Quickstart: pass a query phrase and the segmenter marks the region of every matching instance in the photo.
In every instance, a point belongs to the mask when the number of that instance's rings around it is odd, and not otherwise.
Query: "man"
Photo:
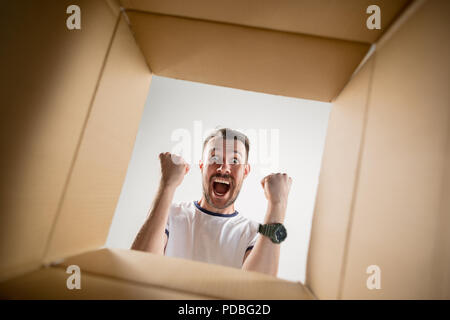
[[[292,180],[288,175],[279,173],[266,176],[261,182],[268,203],[263,225],[261,225],[244,217],[235,210],[234,203],[238,196],[244,180],[250,172],[250,166],[248,162],[249,140],[245,135],[235,130],[226,128],[216,130],[205,139],[203,146],[203,155],[199,165],[202,174],[203,194],[199,201],[176,204],[172,204],[174,194],[176,189],[182,182],[190,167],[181,157],[166,152],[159,155],[161,164],[161,178],[159,188],[149,215],[134,241],[131,249],[242,268],[242,269],[277,275],[280,250],[280,244],[286,237],[287,233],[282,224],[285,218],[288,196]]]

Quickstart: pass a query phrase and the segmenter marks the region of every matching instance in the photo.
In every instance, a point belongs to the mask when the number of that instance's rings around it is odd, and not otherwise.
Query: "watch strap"
[[[259,232],[265,236],[272,238],[274,232],[277,225],[275,224],[260,224],[259,228]]]

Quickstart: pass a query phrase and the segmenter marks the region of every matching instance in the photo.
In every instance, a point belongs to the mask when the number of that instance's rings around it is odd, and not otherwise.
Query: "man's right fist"
[[[161,166],[162,179],[162,183],[166,186],[172,187],[176,187],[180,185],[185,175],[189,170],[189,165],[184,161],[182,157],[176,155],[169,152],[161,153],[159,155]]]

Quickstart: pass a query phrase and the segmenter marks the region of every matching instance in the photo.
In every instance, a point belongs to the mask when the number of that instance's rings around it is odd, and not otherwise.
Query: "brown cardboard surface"
[[[121,18],[110,49],[102,76],[85,127],[75,161],[55,224],[45,257],[46,262],[70,255],[101,247],[105,243],[116,205],[125,176],[150,84],[151,74],[140,51],[137,47],[125,20]]]
[[[159,75],[276,94],[329,101],[340,91],[367,50],[368,44],[148,13],[128,12],[131,23],[146,59],[141,54],[123,20],[118,20],[117,1],[42,1],[38,3],[23,1],[5,5],[0,17],[6,27],[0,29],[0,40],[7,45],[0,50],[2,103],[1,136],[0,280],[17,277],[0,285],[0,296],[10,298],[143,298],[311,299],[308,287],[261,274],[134,251],[105,249],[87,252],[104,244],[124,177],[151,77],[147,64]],[[318,193],[309,255],[307,283],[319,298],[413,299],[450,297],[449,166],[450,117],[448,84],[450,79],[449,1],[427,1],[383,46],[352,80],[337,99],[331,116]],[[85,290],[77,295],[65,288],[65,265],[76,264],[82,268]],[[79,3],[83,10],[82,31],[69,31],[65,28],[66,6]],[[374,263],[382,269],[382,290],[368,290],[366,268]],[[25,274],[40,264],[81,252],[60,265]],[[172,12],[171,5],[182,3],[175,1],[149,3],[160,6],[163,13],[189,15],[190,9]],[[247,18],[245,10],[223,11],[225,22]],[[284,28],[264,19],[264,12],[251,24],[258,27]],[[194,18],[213,19],[207,5],[203,14]],[[335,37],[347,37],[341,31],[336,27]]]
[[[328,123],[327,136],[323,156],[312,226],[307,263],[306,283],[319,299],[337,299],[344,261],[346,238],[349,230],[350,214],[360,158],[360,152],[363,141],[367,114],[367,99],[373,67],[373,61],[369,60],[363,68],[349,83],[334,102]]]
[[[52,225],[55,218],[88,111],[99,78],[103,63],[113,32],[116,19],[103,1],[9,1],[3,4],[0,16],[2,23],[0,38],[2,45],[0,52],[0,67],[2,75],[0,79],[1,103],[0,147],[2,154],[0,158],[0,280],[34,269],[41,263]],[[82,30],[69,31],[66,27],[66,9],[71,3],[83,7]]]
[[[104,0],[109,7],[112,12],[115,16],[119,16],[121,10],[121,6],[119,2],[119,0]]]
[[[87,272],[94,275],[100,275],[130,282],[159,287],[182,292],[187,292],[197,295],[223,299],[313,299],[313,297],[302,284],[283,280],[257,272],[249,272],[234,268],[163,256],[139,251],[119,249],[101,249],[65,259],[59,266],[64,269],[70,265],[78,265],[82,272]]]
[[[136,38],[153,73],[162,76],[254,91],[324,101],[331,101],[343,87],[369,48],[368,44],[287,33],[227,24],[208,22],[162,15],[136,12],[127,12],[127,14]]]
[[[428,1],[392,36],[376,54],[373,81],[369,100],[368,119],[357,189],[354,194],[355,202],[341,297],[345,299],[426,299],[439,297],[438,289],[435,284],[442,276],[434,260],[436,253],[436,240],[442,207],[443,183],[447,163],[446,152],[448,135],[450,94],[448,88],[450,80],[450,3],[446,1]],[[378,265],[381,269],[381,290],[369,290],[366,286],[366,268],[370,265]]]
[[[98,275],[91,274],[82,270],[81,273],[81,289],[68,289],[66,283],[69,276],[65,269],[49,267],[38,270],[6,282],[0,283],[0,299],[43,299],[48,300],[60,299],[67,300],[90,299],[134,299],[138,300],[147,299],[184,299],[188,300],[197,299],[208,299],[208,297],[157,287],[115,279]]]
[[[448,229],[450,225],[450,158],[450,118],[449,121],[449,133],[447,139],[446,174],[444,177],[444,185],[442,195],[442,202],[440,226],[441,226],[440,235],[441,235],[438,239],[440,246],[438,245],[437,256],[443,276],[442,279],[438,278],[436,280],[441,290],[441,298],[446,299],[450,299],[450,233]]]
[[[143,11],[230,23],[290,32],[315,35],[325,37],[371,43],[375,42],[410,1],[406,0],[345,0],[341,1],[327,0],[223,0],[216,1],[204,0],[190,0],[188,6],[185,0],[120,0],[124,8]],[[370,30],[366,28],[366,20],[368,16],[365,11],[369,5],[378,5],[381,10],[381,30]]]
[[[435,259],[437,267],[437,273],[443,276],[436,277],[434,284],[439,291],[438,297],[442,299],[450,299],[450,234],[449,230],[450,222],[450,119],[449,117],[448,126],[449,130],[447,138],[447,146],[446,148],[447,152],[445,161],[446,165],[445,173],[443,177],[443,185],[441,199],[441,208],[440,213],[438,234],[436,238],[436,250]]]

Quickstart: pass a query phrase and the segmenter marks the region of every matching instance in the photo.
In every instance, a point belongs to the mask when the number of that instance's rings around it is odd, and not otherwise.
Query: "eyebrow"
[[[237,153],[238,154],[242,157],[242,153],[241,152],[237,150],[233,150],[233,153]],[[216,149],[217,148],[212,148],[210,152],[210,155],[214,153],[215,153]]]
[[[242,153],[240,151],[236,150],[234,150],[234,153],[238,153],[242,158]]]

